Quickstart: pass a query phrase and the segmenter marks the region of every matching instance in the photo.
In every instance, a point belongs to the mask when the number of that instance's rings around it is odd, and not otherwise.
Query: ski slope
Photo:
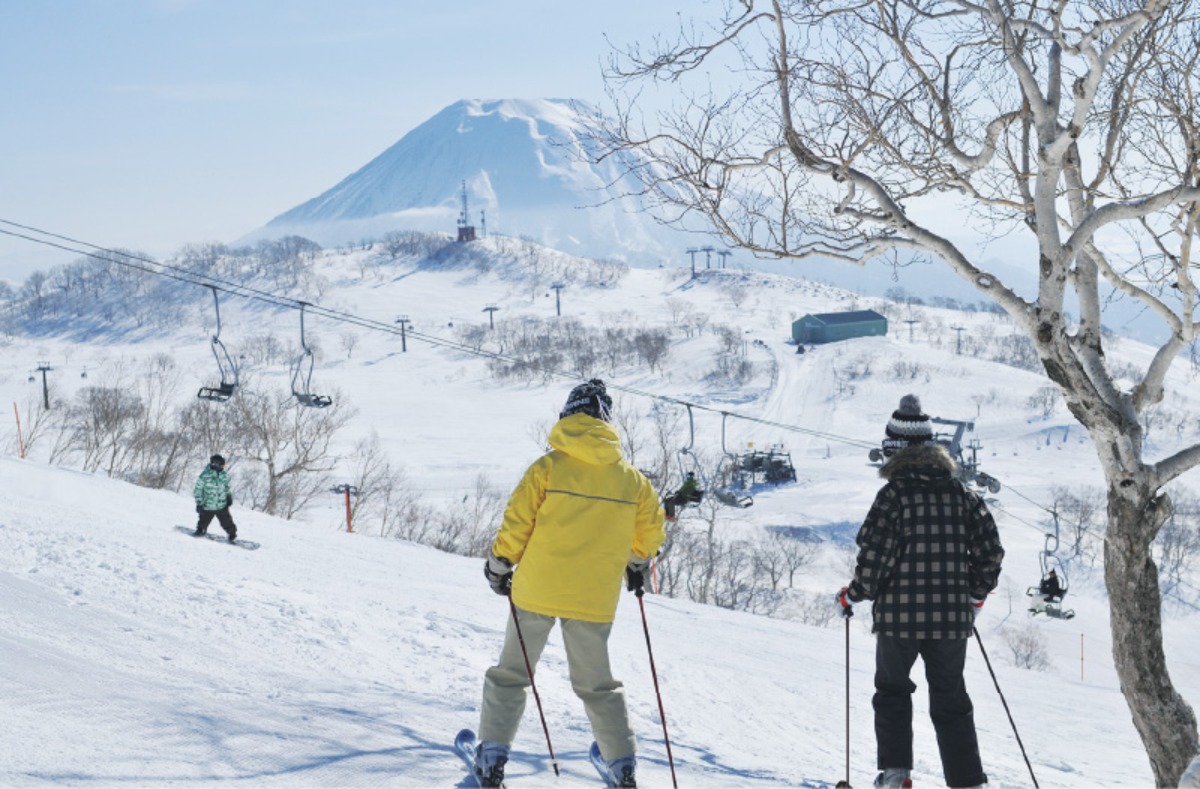
[[[0,786],[198,786],[231,780],[252,786],[470,786],[451,744],[458,729],[476,727],[483,673],[499,651],[508,607],[486,587],[478,561],[344,529],[342,499],[329,495],[291,522],[234,507],[240,536],[263,544],[253,553],[177,534],[194,516],[189,492],[154,491],[48,464],[45,440],[24,462],[16,458],[15,425],[8,421],[0,473],[0,683],[6,724],[0,732]],[[592,327],[621,322],[671,326],[668,299],[680,299],[744,332],[756,373],[740,386],[711,379],[712,332],[675,340],[666,370],[605,376],[613,385],[696,403],[695,449],[710,459],[727,451],[784,443],[797,467],[797,483],[756,492],[752,509],[733,511],[721,528],[745,536],[770,528],[809,528],[829,539],[824,552],[796,581],[797,593],[829,595],[849,579],[844,550],[880,484],[862,443],[877,441],[901,394],[916,392],[930,415],[975,421],[983,468],[1005,485],[992,504],[1008,554],[1000,586],[983,613],[979,628],[1041,786],[1150,786],[1153,778],[1112,669],[1106,603],[1099,571],[1073,575],[1074,621],[1037,621],[1052,660],[1046,672],[1016,668],[1007,652],[1000,629],[1025,626],[1024,589],[1037,579],[1051,489],[1096,487],[1101,481],[1091,446],[1061,407],[1048,418],[1032,418],[1024,400],[1046,380],[1036,374],[956,354],[953,344],[909,339],[907,331],[794,353],[787,339],[792,315],[872,306],[856,295],[769,275],[634,269],[613,289],[567,288],[562,294],[562,312]],[[648,596],[646,608],[679,783],[686,787],[824,786],[844,777],[844,631]],[[338,446],[345,467],[356,440],[374,431],[420,492],[439,504],[459,501],[481,472],[506,493],[536,455],[571,383],[496,381],[477,356],[365,331],[351,354],[337,344],[345,326],[313,319],[306,328],[324,351],[312,381],[316,392],[336,391],[358,411]],[[386,322],[406,313],[421,334],[452,337],[451,324],[486,321],[480,307],[497,303],[501,317],[552,319],[556,300],[528,283],[474,270],[432,270],[407,260],[381,270],[360,266],[362,253],[328,253],[320,264],[328,287],[321,304]],[[108,380],[115,368],[169,352],[187,373],[184,398],[212,379],[210,302],[198,300],[173,333],[129,332],[77,343],[63,337],[7,338],[0,360],[0,404],[27,404],[41,393],[26,375],[34,359],[51,360],[56,398]],[[580,703],[572,696],[557,633],[539,666],[538,683],[562,777],[554,778],[535,708],[529,705],[508,772],[513,787],[598,786],[586,756],[591,737]],[[636,598],[623,596],[611,643],[615,674],[626,683],[633,722],[641,741],[640,785],[668,786],[671,779]],[[1029,787],[1030,777],[979,650],[972,644],[967,670],[986,768],[995,787]],[[871,704],[874,643],[862,608],[850,627],[852,784],[868,785],[875,774]],[[1170,600],[1164,613],[1165,645],[1173,681],[1185,695],[1200,687],[1196,608]],[[285,340],[297,334],[297,315],[233,302],[222,305],[223,339],[231,348],[269,330]],[[916,786],[943,785],[919,669],[915,674]],[[1171,372],[1171,401],[1195,414],[1198,398],[1186,368]],[[287,388],[283,365],[253,368],[256,386]],[[945,319],[985,332],[993,316],[941,311]],[[1161,430],[1152,435],[1154,456],[1189,438]],[[895,361],[921,364],[921,376],[901,380],[890,372]],[[646,409],[646,398],[615,390],[619,407]],[[1148,352],[1130,341],[1116,351],[1135,363]],[[198,474],[212,448],[203,447],[187,460]],[[738,284],[751,292],[739,307],[725,295]],[[798,425],[833,438],[763,424]],[[229,465],[237,497],[237,458]]]
[[[0,686],[7,723],[0,732],[0,785],[197,786],[232,780],[255,786],[468,786],[451,741],[458,728],[476,726],[482,676],[500,646],[507,607],[487,589],[477,561],[420,547],[237,511],[241,533],[264,544],[254,553],[177,534],[171,526],[190,517],[190,498],[9,458],[1,460],[0,525]],[[844,772],[843,633],[656,597],[645,602],[680,786],[791,786],[837,782]],[[1110,669],[1095,659],[1084,681],[1068,672],[1027,672],[1004,664],[994,640],[991,655],[1042,786],[1146,786],[1150,772]],[[555,634],[539,669],[539,688],[563,777],[554,778],[532,703],[527,711],[508,772],[513,787],[598,785],[585,753],[592,739],[580,705],[570,691],[560,642]],[[640,777],[644,786],[667,786],[670,778],[636,599],[625,595],[610,644],[616,675],[625,681],[641,747]],[[1028,775],[977,649],[967,665],[985,763],[995,787],[1028,786]],[[852,782],[865,785],[873,775],[870,688],[873,646],[862,615],[851,626]],[[942,785],[922,691],[916,700],[916,785]],[[1173,622],[1172,657],[1180,658],[1195,639]],[[985,612],[984,633],[1002,611]]]

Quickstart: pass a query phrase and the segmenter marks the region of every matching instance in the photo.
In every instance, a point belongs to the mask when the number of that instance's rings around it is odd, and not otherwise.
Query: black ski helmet
[[[221,454],[215,454],[210,457],[210,466],[217,468],[223,468],[226,464],[226,460]]]

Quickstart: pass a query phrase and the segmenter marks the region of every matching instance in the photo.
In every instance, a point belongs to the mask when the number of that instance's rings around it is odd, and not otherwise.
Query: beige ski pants
[[[609,761],[635,754],[636,740],[629,723],[623,685],[612,677],[607,645],[613,623],[598,623],[564,618],[560,620],[572,688],[583,703],[602,755]],[[485,676],[478,741],[494,741],[511,747],[524,711],[530,681],[514,622],[510,615],[498,664],[489,669]],[[525,611],[518,608],[517,612],[530,666],[535,668],[557,618]]]

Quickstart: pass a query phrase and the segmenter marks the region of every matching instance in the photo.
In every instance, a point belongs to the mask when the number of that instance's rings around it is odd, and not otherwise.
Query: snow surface
[[[243,537],[263,543],[255,553],[188,538],[172,529],[194,517],[189,492],[155,491],[47,464],[45,446],[19,461],[11,416],[1,426],[9,453],[0,464],[0,689],[6,721],[0,736],[0,785],[188,786],[235,780],[250,786],[470,786],[451,745],[458,728],[476,728],[482,677],[499,650],[508,608],[486,587],[478,561],[371,535],[368,525],[347,535],[337,496],[290,522],[234,507]],[[1033,417],[1024,400],[1047,381],[1035,374],[955,354],[952,331],[939,342],[894,326],[892,335],[821,347],[799,356],[786,341],[791,319],[807,313],[878,306],[875,301],[785,278],[748,273],[632,270],[615,289],[566,288],[562,313],[596,327],[607,321],[669,325],[671,300],[687,300],[719,322],[742,325],[757,375],[740,387],[707,379],[714,340],[710,334],[675,341],[665,373],[628,372],[609,379],[616,385],[832,435],[834,439],[729,418],[728,448],[785,443],[797,466],[798,483],[757,492],[754,508],[729,513],[726,532],[752,534],[769,527],[803,527],[828,539],[822,558],[796,581],[801,592],[828,594],[847,581],[846,547],[880,483],[862,447],[835,438],[875,442],[900,395],[913,390],[934,416],[976,419],[983,468],[1005,485],[992,504],[1008,554],[1001,584],[981,616],[981,635],[1042,787],[1152,786],[1152,774],[1113,672],[1105,600],[1099,571],[1072,575],[1074,621],[1038,621],[1053,664],[1042,673],[1014,667],[1000,628],[1025,625],[1023,589],[1037,579],[1046,519],[1032,502],[1049,503],[1051,486],[1098,487],[1101,481],[1090,446],[1061,406],[1050,418]],[[680,786],[830,786],[844,775],[844,631],[649,596],[645,606]],[[400,338],[364,331],[351,355],[338,346],[346,327],[317,318],[307,328],[324,349],[313,390],[335,385],[359,412],[341,440],[343,453],[372,429],[425,495],[444,502],[460,498],[481,471],[506,492],[536,455],[570,383],[497,383],[478,357]],[[449,322],[485,322],[482,305],[499,304],[498,317],[554,317],[554,295],[531,283],[475,270],[431,270],[412,261],[363,268],[360,253],[326,256],[319,266],[330,285],[320,303],[386,322],[407,313],[416,332],[450,337]],[[51,360],[57,395],[103,380],[118,363],[169,351],[203,384],[212,378],[203,292],[172,335],[130,332],[84,345],[53,338],[11,338],[0,355],[0,398],[26,406],[41,390],[25,379],[36,360]],[[580,704],[571,692],[557,632],[539,666],[538,685],[563,777],[554,778],[534,705],[529,705],[508,771],[512,787],[599,785],[585,755],[592,738]],[[636,598],[623,596],[611,642],[614,671],[626,684],[634,727],[641,739],[641,785],[667,786],[670,776]],[[971,645],[967,669],[985,765],[995,787],[1029,786],[1029,775],[978,648]],[[852,784],[868,785],[875,772],[870,697],[874,646],[865,608],[850,626]],[[1174,683],[1186,695],[1200,687],[1196,606],[1168,600],[1164,642]],[[227,345],[271,329],[284,338],[296,332],[296,315],[233,302],[222,307]],[[943,785],[920,670],[915,671],[916,786]],[[720,456],[721,417],[697,411],[697,452]],[[1182,413],[1196,413],[1191,373],[1174,369],[1168,402]],[[1152,432],[1151,459],[1195,438],[1189,426]],[[998,325],[990,315],[930,311],[946,322],[983,333]],[[1144,365],[1149,349],[1122,341],[1113,354]],[[261,385],[287,386],[287,369],[256,369]],[[901,381],[890,372],[897,361],[922,364],[920,377]],[[648,398],[617,392],[618,408],[646,409]],[[750,292],[739,308],[729,298],[739,286]],[[199,447],[191,461],[199,471],[210,450]]]

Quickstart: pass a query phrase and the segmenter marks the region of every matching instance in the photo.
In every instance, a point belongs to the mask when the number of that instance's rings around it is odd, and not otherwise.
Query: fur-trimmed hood
[[[953,476],[957,473],[957,465],[946,449],[941,444],[922,444],[908,447],[891,456],[878,471],[882,478],[891,480],[897,473],[906,472],[932,474],[936,476],[948,475]]]

